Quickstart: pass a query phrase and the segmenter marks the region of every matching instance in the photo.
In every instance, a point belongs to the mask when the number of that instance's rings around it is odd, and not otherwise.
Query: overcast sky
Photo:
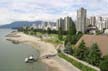
[[[14,21],[27,20],[27,21],[42,20],[52,21],[56,21],[57,18],[66,16],[70,16],[74,19],[76,19],[76,13],[77,9],[81,8],[79,7],[85,7],[83,8],[87,9],[88,13],[87,15],[89,16],[94,15],[98,15],[107,16],[108,14],[108,0],[0,0],[0,25],[3,24],[7,24]]]

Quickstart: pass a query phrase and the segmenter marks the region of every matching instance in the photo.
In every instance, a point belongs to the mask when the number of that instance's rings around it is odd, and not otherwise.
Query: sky
[[[58,18],[68,16],[73,17],[71,18],[76,19],[76,13],[79,8],[84,7],[86,10],[87,8],[87,16],[107,16],[108,14],[108,0],[0,0],[0,25],[4,24],[8,24],[15,21],[34,21],[38,20],[51,21],[56,21]]]

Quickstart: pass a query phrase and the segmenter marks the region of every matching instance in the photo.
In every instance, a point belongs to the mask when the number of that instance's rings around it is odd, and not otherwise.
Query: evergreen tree
[[[104,56],[102,61],[101,59],[101,61],[99,66],[101,70],[102,71],[108,71],[108,55],[106,56]]]
[[[58,31],[58,38],[59,40],[63,40],[63,31],[61,27],[60,27]]]
[[[76,33],[76,28],[75,24],[71,18],[70,16],[68,22],[68,28],[69,26],[68,30],[68,34],[71,35],[75,35]]]
[[[84,57],[82,60],[88,62],[88,60],[89,48],[86,47],[85,50],[83,58]]]
[[[93,65],[98,66],[100,62],[101,56],[101,51],[99,49],[97,44],[96,43],[92,45],[89,51],[88,56],[88,62]]]
[[[82,32],[78,32],[76,35],[77,39],[76,37],[77,41],[82,37],[83,33]]]
[[[69,16],[68,18],[68,22],[67,25],[68,23],[68,28],[67,33],[66,42],[71,42],[69,43],[74,44],[76,40],[75,36],[76,34],[76,29],[75,24],[71,18]]]
[[[52,32],[50,28],[48,28],[47,31],[48,34],[52,34],[50,33]]]
[[[85,60],[86,55],[85,57],[86,54],[86,51],[87,49],[85,45],[85,42],[82,40],[78,47],[78,48],[75,49],[74,56],[78,58],[78,59]]]
[[[71,55],[73,54],[73,50],[71,45],[72,44],[68,42],[65,47],[64,52]]]

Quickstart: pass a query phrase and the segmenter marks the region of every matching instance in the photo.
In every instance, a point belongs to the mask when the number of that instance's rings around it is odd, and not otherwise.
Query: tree
[[[29,34],[30,33],[29,30],[30,32],[30,27],[29,26],[25,26],[27,27],[23,28],[25,34]]]
[[[102,71],[108,71],[108,58],[106,59],[105,59],[100,62],[100,66],[99,66],[101,70]]]
[[[82,40],[78,47],[75,49],[74,56],[78,58],[78,59],[85,60],[84,58],[85,58],[86,51],[87,49],[85,45],[85,42]]]
[[[68,20],[68,24],[67,22],[68,26],[68,34],[71,35],[75,35],[76,33],[76,28],[75,24],[71,18],[72,17],[68,17],[69,19]]]
[[[67,35],[65,40],[64,45],[66,45],[69,41],[69,43],[73,43],[71,41],[72,38],[71,35]]]
[[[68,25],[67,36],[65,41],[68,42],[72,43],[70,44],[75,44],[76,40],[76,36],[75,38],[76,33],[76,29],[75,24],[71,18],[69,16],[68,18],[68,24],[67,22]]]
[[[37,34],[37,30],[35,29],[33,31],[35,36]]]
[[[72,17],[68,17],[69,19],[68,20],[68,24],[67,22],[68,26],[68,34],[71,35],[75,35],[76,33],[76,28],[75,24],[71,18]]]
[[[101,51],[99,49],[97,44],[95,42],[91,47],[88,54],[88,62],[93,65],[98,66],[100,62],[101,56]]]
[[[23,29],[25,28],[21,27],[17,29],[19,32],[23,32],[25,30]]]
[[[86,48],[84,54],[83,58],[84,57],[82,60],[88,62],[89,58],[88,60],[89,48]]]
[[[77,41],[76,42],[82,37],[83,33],[82,32],[78,32],[76,35],[77,39],[76,37]]]
[[[63,31],[61,27],[58,29],[58,38],[59,40],[63,40]]]
[[[50,28],[47,28],[47,33],[50,34],[52,33],[50,32],[52,32]]]
[[[75,35],[73,35],[71,39],[71,43],[74,44],[76,44],[77,40],[77,36]]]
[[[64,52],[71,55],[73,54],[73,50],[71,45],[72,44],[68,42],[65,47]]]
[[[58,34],[58,31],[56,30],[52,30],[51,33],[56,34]]]

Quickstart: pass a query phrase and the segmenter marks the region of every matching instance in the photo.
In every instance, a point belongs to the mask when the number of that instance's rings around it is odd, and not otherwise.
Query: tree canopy
[[[101,53],[100,49],[99,49],[97,44],[95,42],[91,47],[88,54],[88,60],[89,58],[88,62],[93,65],[98,66],[100,62],[101,57]]]

